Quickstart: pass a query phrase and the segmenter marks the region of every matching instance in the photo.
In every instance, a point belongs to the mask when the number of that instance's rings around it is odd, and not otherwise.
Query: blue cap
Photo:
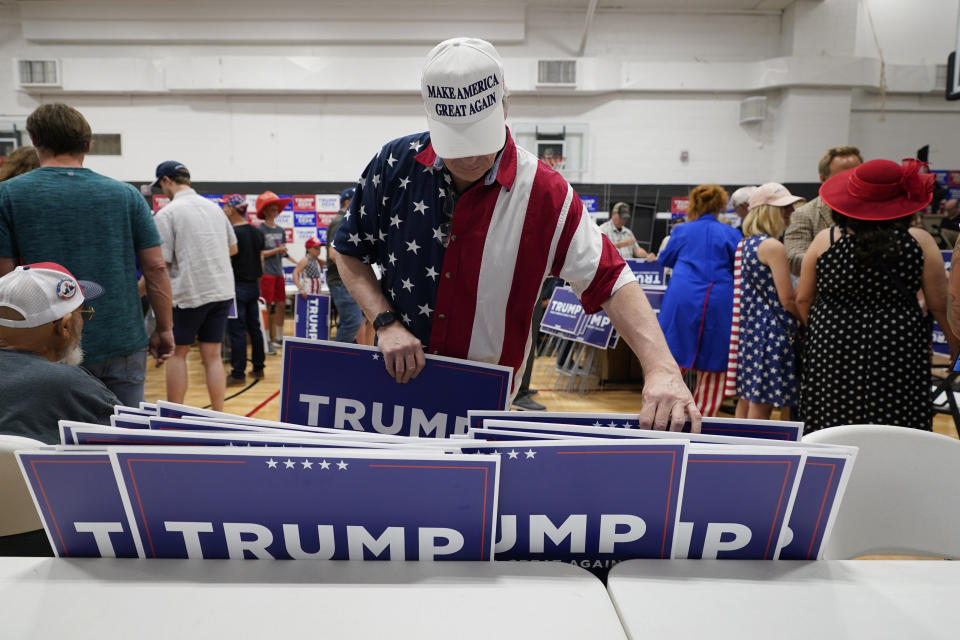
[[[180,162],[171,160],[163,162],[157,166],[155,174],[157,179],[151,184],[151,188],[157,186],[161,178],[166,177],[172,178],[179,177],[183,177],[190,178],[190,171]]]
[[[355,188],[351,187],[342,191],[340,195],[340,200],[342,204],[344,200],[352,200],[355,194]]]

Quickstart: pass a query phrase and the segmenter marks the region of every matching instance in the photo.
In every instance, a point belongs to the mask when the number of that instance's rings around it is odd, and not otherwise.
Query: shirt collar
[[[493,165],[483,178],[483,185],[490,186],[496,182],[509,191],[512,187],[516,177],[517,165],[516,154],[516,147],[510,131],[507,127],[505,144],[496,157]],[[429,141],[426,148],[415,157],[416,161],[425,167],[432,167],[439,170],[444,168],[443,160],[435,152]]]
[[[173,199],[176,199],[182,196],[192,194],[196,195],[196,191],[192,188],[187,188],[179,191],[175,194]]]

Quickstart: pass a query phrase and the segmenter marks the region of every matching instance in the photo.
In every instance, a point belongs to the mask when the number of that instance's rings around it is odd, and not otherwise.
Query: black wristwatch
[[[395,322],[397,319],[392,311],[387,310],[378,314],[373,322],[373,327],[376,331]]]

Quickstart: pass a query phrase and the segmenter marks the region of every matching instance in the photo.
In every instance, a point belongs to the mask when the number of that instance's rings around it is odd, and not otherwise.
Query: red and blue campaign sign
[[[823,455],[811,452],[807,456],[790,516],[786,544],[780,552],[779,558],[790,560],[815,560],[820,558],[821,550],[834,521],[853,463],[855,452],[848,455]]]
[[[675,537],[674,558],[729,559],[775,559],[779,551],[782,530],[790,514],[797,485],[798,472],[802,467],[805,455],[803,451],[790,452],[758,447],[741,447],[691,444],[688,453],[680,520]]]
[[[329,338],[330,315],[330,300],[329,296],[322,294],[315,295],[309,294],[305,296],[300,295],[295,296],[295,333],[296,337],[314,340],[325,340]]]
[[[106,453],[86,453],[70,451],[17,452],[18,460],[42,520],[52,548],[58,557],[138,557],[134,539],[128,523],[109,457]]]
[[[480,443],[463,447],[465,452],[498,452],[501,457],[498,540],[495,547],[497,560],[560,560],[593,569],[607,568],[617,561],[632,558],[668,558],[671,552],[683,477],[686,445],[681,441],[635,442],[603,442],[587,439],[579,442],[564,440],[550,442],[529,440],[502,445],[498,443]]]
[[[426,365],[418,377],[405,384],[399,384],[387,373],[379,350],[373,347],[332,342],[288,338],[284,341],[280,405],[280,420],[289,423],[407,436],[447,437],[453,434],[465,434],[467,430],[467,412],[471,409],[504,409],[508,406],[512,377],[512,368],[439,356],[426,356]]]
[[[480,455],[380,452],[339,449],[233,450],[221,447],[191,448],[133,447],[110,449],[132,528],[142,557],[157,558],[455,560],[491,560],[497,497],[499,456]]]
[[[654,286],[665,286],[664,267],[656,261],[650,262],[644,260],[632,259],[624,259],[636,277],[641,287]]]
[[[631,414],[563,412],[522,412],[471,410],[469,414],[471,428],[481,428],[485,420],[510,421],[532,423],[540,422],[567,425],[620,428],[639,428],[639,414]],[[790,441],[798,441],[802,432],[803,422],[771,420],[747,420],[726,418],[704,417],[701,423],[701,433],[705,435],[718,435]],[[504,422],[498,422],[498,429],[512,428]],[[519,425],[515,428],[527,430],[532,429],[530,425]],[[689,431],[689,423],[684,428],[685,433]]]

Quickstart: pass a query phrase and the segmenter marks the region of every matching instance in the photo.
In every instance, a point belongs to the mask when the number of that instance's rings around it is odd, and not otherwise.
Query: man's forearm
[[[805,228],[791,225],[784,233],[784,245],[787,255],[790,270],[793,275],[799,276],[800,274],[803,258],[814,237]]]
[[[951,276],[948,288],[947,303],[947,316],[949,325],[955,335],[960,336],[960,238],[959,236],[953,250],[950,272]]]
[[[339,274],[350,294],[361,308],[368,319],[372,320],[383,311],[392,310],[392,306],[383,294],[374,273],[372,267],[353,257],[338,252],[336,259]]]
[[[655,313],[638,283],[632,282],[618,289],[603,305],[614,326],[637,356],[646,376],[655,371],[680,375],[680,371],[668,347]]]
[[[157,331],[164,331],[172,330],[172,292],[166,265],[160,264],[144,269],[143,273],[146,287],[146,294],[157,321]]]

